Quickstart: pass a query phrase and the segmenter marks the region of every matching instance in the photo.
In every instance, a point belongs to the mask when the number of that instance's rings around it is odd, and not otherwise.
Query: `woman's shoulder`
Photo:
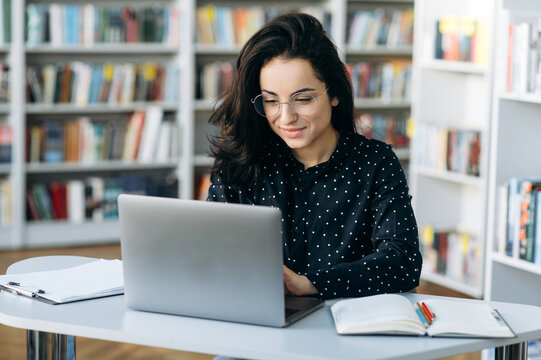
[[[384,160],[390,156],[394,157],[395,155],[391,145],[379,140],[374,139],[370,139],[363,135],[358,133],[351,133],[347,134],[348,146],[353,152],[366,158],[369,158],[375,160]]]

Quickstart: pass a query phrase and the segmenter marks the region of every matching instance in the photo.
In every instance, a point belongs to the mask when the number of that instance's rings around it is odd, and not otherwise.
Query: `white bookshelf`
[[[426,225],[440,231],[465,229],[477,238],[474,280],[470,283],[450,278],[447,271],[428,270],[436,268],[430,263],[437,260],[425,257],[423,268],[422,279],[450,288],[476,298],[483,298],[485,249],[487,242],[486,226],[488,217],[486,205],[488,192],[489,171],[489,145],[491,141],[490,125],[491,117],[492,85],[492,30],[494,26],[495,6],[492,0],[483,0],[477,1],[415,0],[415,40],[413,53],[414,69],[414,77],[412,101],[412,115],[416,132],[424,126],[436,126],[442,128],[464,130],[476,130],[480,133],[481,143],[479,176],[470,175],[429,167],[417,158],[419,152],[437,152],[437,146],[432,144],[432,150],[426,150],[429,139],[413,137],[411,148],[413,157],[409,175],[413,204],[420,231]],[[481,64],[472,62],[435,59],[436,21],[446,14],[458,17],[487,21],[487,61]],[[446,263],[447,267],[461,265]]]
[[[0,56],[8,61],[11,67],[11,86],[12,100],[10,104],[0,104],[0,116],[13,127],[12,165],[0,164],[0,177],[9,179],[13,190],[13,224],[0,228],[0,249],[88,244],[118,241],[118,221],[112,220],[72,224],[66,221],[27,221],[25,194],[27,185],[41,179],[53,180],[122,173],[146,173],[175,174],[179,181],[179,196],[188,199],[194,197],[194,185],[198,176],[211,168],[213,161],[208,156],[207,133],[217,130],[209,128],[208,119],[215,105],[215,100],[197,100],[195,94],[196,75],[195,70],[198,64],[219,60],[235,62],[241,46],[200,45],[196,42],[196,8],[209,4],[231,7],[250,7],[254,4],[241,0],[160,0],[158,4],[167,4],[180,9],[180,46],[164,44],[117,44],[69,45],[53,46],[48,44],[30,45],[25,44],[25,13],[27,4],[52,4],[54,0],[12,0],[12,40],[10,44],[0,46]],[[161,107],[164,112],[173,113],[180,129],[179,140],[179,156],[166,162],[142,164],[136,162],[106,161],[91,164],[75,163],[50,164],[42,163],[25,163],[26,130],[30,120],[45,118],[73,119],[78,116],[121,116],[146,107],[149,103],[144,102],[125,104],[92,104],[82,107],[71,104],[26,104],[25,71],[27,64],[41,64],[72,61],[76,60],[93,63],[114,62],[142,62],[151,60],[176,64],[180,71],[178,103],[151,103]],[[288,2],[262,0],[256,3],[262,6],[275,6],[285,8],[313,6],[325,9],[331,16],[330,31],[344,61],[412,59],[412,46],[390,47],[380,46],[367,48],[346,46],[348,12],[356,9],[393,8],[404,9],[413,6],[413,0],[299,0]],[[391,113],[397,111],[410,111],[411,102],[407,100],[384,101],[372,99],[355,99],[355,105],[358,111]],[[403,162],[409,162],[409,149],[394,149]],[[134,5],[126,0],[120,0],[110,4],[119,5]],[[107,0],[93,0],[92,4],[109,5]],[[155,4],[149,0],[142,0],[136,6]],[[73,0],[65,0],[58,3],[75,4]]]
[[[10,66],[11,76],[11,104],[0,105],[0,116],[6,117],[13,129],[12,164],[0,166],[0,176],[9,179],[12,187],[12,210],[13,220],[11,226],[0,229],[0,249],[88,244],[119,241],[118,220],[88,221],[80,223],[71,223],[67,221],[26,221],[26,184],[44,181],[61,181],[71,179],[81,179],[91,176],[115,176],[119,174],[147,174],[151,176],[162,176],[175,173],[179,179],[179,195],[186,198],[191,194],[179,175],[185,173],[185,156],[177,156],[165,162],[141,163],[136,162],[108,161],[90,164],[76,163],[25,163],[26,130],[30,120],[57,119],[64,121],[80,116],[99,117],[123,117],[152,104],[160,107],[164,112],[171,113],[179,128],[181,136],[190,136],[183,132],[184,123],[190,119],[182,115],[182,98],[174,102],[135,102],[127,104],[91,104],[82,107],[71,104],[26,104],[26,88],[25,73],[27,65],[75,61],[94,63],[117,62],[140,63],[151,60],[163,63],[171,63],[180,69],[179,90],[184,76],[187,72],[184,49],[164,43],[105,44],[58,46],[43,44],[32,46],[25,44],[26,8],[29,4],[50,4],[58,2],[26,0],[22,1],[12,1],[12,40],[10,44],[0,46],[0,54]],[[185,2],[180,0],[162,0],[159,4],[178,8],[184,10]],[[112,4],[104,0],[92,1],[94,5],[134,6],[129,1],[120,1]],[[182,18],[179,22],[182,28],[177,31],[188,36],[181,43],[189,42],[191,25],[186,25]],[[142,1],[135,6],[153,6],[156,2]],[[59,4],[74,4],[68,0]],[[185,143],[184,139],[179,139],[178,143]]]
[[[492,133],[490,173],[488,206],[489,216],[487,233],[489,241],[486,263],[487,279],[485,283],[486,298],[490,300],[514,302],[541,306],[541,266],[518,258],[506,255],[498,246],[500,221],[498,215],[501,204],[498,196],[500,187],[505,185],[511,177],[541,176],[541,163],[539,159],[539,134],[541,134],[541,123],[539,115],[541,111],[541,96],[526,92],[506,92],[507,66],[507,54],[507,45],[501,40],[496,47],[495,80],[495,97],[493,102]],[[538,1],[530,0],[513,1],[498,0],[498,21],[500,25],[498,36],[507,42],[509,21],[516,25],[522,21],[536,21],[541,18],[541,5]]]

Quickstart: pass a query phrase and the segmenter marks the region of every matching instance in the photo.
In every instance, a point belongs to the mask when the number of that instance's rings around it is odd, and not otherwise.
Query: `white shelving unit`
[[[541,163],[539,159],[539,136],[541,132],[541,96],[524,92],[506,93],[507,61],[507,46],[502,39],[508,39],[508,22],[517,24],[523,21],[531,21],[535,23],[541,18],[541,3],[533,0],[510,1],[506,0],[498,0],[498,16],[499,30],[498,35],[502,40],[498,42],[496,51],[495,76],[495,97],[493,103],[492,134],[488,207],[489,215],[487,234],[488,242],[486,263],[487,275],[485,286],[486,298],[495,301],[506,301],[541,306],[541,266],[533,263],[506,255],[498,252],[498,230],[499,223],[498,214],[500,207],[498,191],[512,177],[541,176]]]
[[[427,225],[436,230],[446,231],[465,230],[477,237],[477,260],[475,264],[476,277],[469,282],[451,276],[445,270],[439,271],[430,263],[436,260],[424,258],[422,278],[427,280],[477,298],[483,297],[483,283],[486,236],[487,210],[489,145],[491,140],[490,128],[492,89],[492,76],[491,49],[495,7],[492,0],[469,1],[417,0],[415,4],[415,40],[413,53],[414,73],[412,104],[412,115],[416,131],[420,128],[428,125],[452,129],[466,129],[479,131],[481,135],[480,176],[474,176],[433,168],[427,168],[424,163],[416,163],[415,153],[437,151],[436,145],[432,150],[425,150],[428,139],[413,138],[411,149],[413,159],[410,169],[410,184],[415,212],[420,229]],[[436,21],[445,15],[486,21],[488,27],[486,43],[488,48],[486,64],[435,59]],[[446,263],[447,268],[453,264]]]
[[[27,221],[25,194],[27,186],[39,179],[51,180],[128,172],[132,173],[153,172],[176,175],[179,181],[179,196],[188,199],[194,197],[194,185],[199,175],[209,170],[213,162],[208,156],[207,134],[217,129],[209,129],[208,118],[215,105],[214,101],[196,99],[195,85],[198,65],[206,62],[219,61],[235,61],[241,46],[200,45],[196,42],[196,11],[198,7],[210,4],[231,7],[250,7],[255,5],[242,0],[159,0],[158,4],[167,4],[180,10],[180,47],[163,44],[97,44],[90,46],[53,46],[45,44],[31,46],[25,45],[25,13],[28,4],[51,4],[54,0],[12,0],[12,41],[10,45],[0,45],[0,54],[11,66],[12,80],[11,84],[12,102],[6,105],[0,104],[0,116],[12,125],[14,134],[12,164],[0,165],[0,178],[8,178],[13,188],[13,222],[11,226],[0,228],[0,249],[42,246],[58,246],[118,241],[119,232],[117,220],[108,220],[75,224],[64,221]],[[133,112],[149,104],[137,103],[110,106],[102,104],[80,107],[69,104],[25,104],[26,92],[25,71],[27,64],[40,64],[80,60],[86,62],[135,62],[134,58],[141,62],[149,60],[176,64],[180,70],[179,101],[172,103],[152,103],[161,107],[164,112],[174,113],[180,129],[179,157],[162,163],[141,164],[134,162],[110,161],[94,164],[65,164],[25,163],[25,133],[30,119],[49,118],[69,119],[80,115],[89,117],[106,115],[117,116]],[[413,0],[299,0],[293,2],[265,1],[257,2],[262,6],[274,6],[282,8],[321,7],[331,15],[330,32],[345,61],[412,59],[412,46],[392,48],[378,46],[372,48],[346,47],[348,13],[356,9],[393,8],[404,9],[413,6]],[[358,111],[380,111],[388,113],[399,111],[410,111],[410,101],[384,101],[369,99],[356,99],[355,104]],[[397,149],[398,157],[405,162],[409,161],[409,149]],[[134,5],[126,0],[118,0],[113,5]],[[107,0],[93,0],[91,4],[108,5]],[[151,5],[156,2],[144,0],[136,5]],[[60,3],[73,4],[73,0],[61,0]]]
[[[79,116],[124,116],[151,104],[161,107],[164,112],[172,113],[181,130],[179,143],[186,143],[185,137],[190,136],[189,129],[185,131],[187,123],[190,119],[189,112],[185,112],[181,99],[173,103],[141,102],[120,105],[92,104],[82,107],[71,104],[26,104],[26,88],[25,73],[27,64],[37,64],[76,61],[96,63],[115,62],[134,62],[155,61],[175,64],[180,70],[179,89],[187,71],[186,65],[189,58],[182,47],[156,43],[75,45],[69,46],[53,46],[46,44],[30,46],[25,43],[25,27],[26,9],[29,4],[51,4],[55,1],[12,1],[12,40],[10,45],[0,47],[0,53],[4,53],[11,70],[11,104],[0,106],[1,116],[6,116],[13,129],[12,164],[0,167],[0,176],[9,179],[12,189],[13,204],[12,209],[13,221],[10,227],[0,229],[0,249],[43,246],[58,246],[119,241],[118,221],[106,219],[98,222],[87,221],[80,223],[71,223],[67,221],[26,221],[26,186],[33,182],[82,178],[89,176],[114,176],[118,174],[142,174],[157,175],[174,174],[179,180],[179,195],[188,198],[191,193],[191,184],[184,183],[185,169],[191,169],[186,164],[185,156],[180,156],[165,162],[145,164],[135,162],[107,161],[90,164],[69,163],[55,164],[25,162],[26,130],[30,119],[39,120],[43,117],[66,120]],[[180,8],[181,14],[187,14],[190,10],[182,0],[159,0],[159,4]],[[179,33],[188,35],[181,44],[189,43],[192,26],[187,17],[181,19]],[[131,2],[121,0],[113,5],[134,6]],[[152,6],[157,2],[143,1],[135,6]],[[107,6],[110,2],[97,0],[92,4]],[[73,4],[72,0],[59,3]]]

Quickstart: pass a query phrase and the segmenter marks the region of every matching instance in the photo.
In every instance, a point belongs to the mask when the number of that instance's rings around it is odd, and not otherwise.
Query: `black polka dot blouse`
[[[303,164],[295,159],[290,149],[282,142],[269,145],[261,163],[261,175],[257,184],[245,189],[234,189],[223,182],[219,173],[212,174],[212,183],[209,189],[208,201],[240,203],[272,206],[280,208],[282,215],[283,252],[285,265],[299,274],[304,275],[314,284],[321,298],[356,297],[377,294],[409,291],[418,285],[422,263],[418,242],[418,230],[411,205],[411,199],[403,170],[390,145],[376,140],[370,140],[359,134],[341,134],[337,147],[328,161],[306,169]]]

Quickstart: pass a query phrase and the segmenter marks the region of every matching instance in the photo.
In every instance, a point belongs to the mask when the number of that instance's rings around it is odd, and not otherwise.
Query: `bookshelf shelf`
[[[455,73],[460,73],[485,76],[489,74],[486,66],[484,66],[467,62],[448,61],[444,60],[432,60],[421,65],[421,69],[432,70],[443,71]]]
[[[40,164],[30,163],[26,165],[26,172],[29,174],[64,173],[98,172],[110,171],[113,170],[117,171],[138,170],[150,170],[174,168],[178,165],[178,161],[172,161],[162,163],[142,163],[118,161],[110,161],[91,164],[77,163],[57,163],[53,164],[49,163],[38,163]]]
[[[176,47],[158,43],[154,44],[130,44],[120,43],[112,44],[96,44],[87,46],[79,45],[68,45],[58,46],[46,45],[26,46],[24,51],[28,54],[35,55],[58,54],[132,54],[146,54],[150,53],[160,55],[173,55],[178,53],[180,49]]]
[[[541,104],[541,95],[531,94],[521,94],[507,93],[503,93],[499,95],[499,99],[505,100],[537,104]]]
[[[498,253],[494,252],[492,255],[492,260],[499,263],[534,274],[541,275],[541,266],[524,260],[514,258]]]
[[[346,47],[346,56],[378,56],[401,57],[412,57],[412,47],[390,48],[384,46],[380,46],[371,48],[363,48],[351,46]]]
[[[469,175],[461,174],[449,171],[438,170],[426,168],[415,166],[415,172],[419,175],[436,179],[457,184],[470,186],[475,187],[482,187],[484,183],[483,179],[478,177]]]
[[[198,55],[212,55],[219,56],[217,55],[233,56],[237,56],[241,49],[241,47],[222,46],[218,45],[209,45],[195,44],[195,53]]]
[[[215,106],[216,102],[217,101],[211,100],[195,100],[194,103],[194,110],[197,111],[212,111]]]
[[[214,161],[214,159],[206,155],[200,154],[202,155],[198,155],[194,156],[194,166],[199,167],[210,167],[213,165]]]
[[[463,283],[449,278],[443,275],[426,271],[422,271],[422,278],[427,281],[437,283],[448,288],[452,289],[475,298],[480,298],[482,295],[482,291],[477,287],[469,286]]]
[[[137,103],[121,104],[91,104],[84,106],[80,106],[72,104],[26,104],[25,109],[26,114],[37,114],[41,115],[46,114],[81,114],[104,113],[127,113],[142,109],[148,106],[153,105],[159,106],[165,111],[174,111],[178,110],[178,104],[165,103],[159,102],[135,102]]]
[[[412,104],[408,101],[396,100],[392,100],[386,101],[388,100],[374,99],[358,98],[354,100],[354,104],[355,108],[360,109],[372,110],[377,109],[383,109],[381,110],[390,109],[409,109]]]
[[[77,244],[84,244],[89,245],[108,242],[118,242],[120,237],[120,230],[118,220],[105,220],[97,223],[90,221],[79,223],[71,223],[66,221],[32,222],[28,222],[26,226],[27,230],[27,246],[37,247],[44,246],[66,246],[73,245],[74,239],[77,239]]]
[[[393,148],[393,150],[398,158],[398,159],[402,161],[406,161],[410,159],[410,153],[408,148]]]

